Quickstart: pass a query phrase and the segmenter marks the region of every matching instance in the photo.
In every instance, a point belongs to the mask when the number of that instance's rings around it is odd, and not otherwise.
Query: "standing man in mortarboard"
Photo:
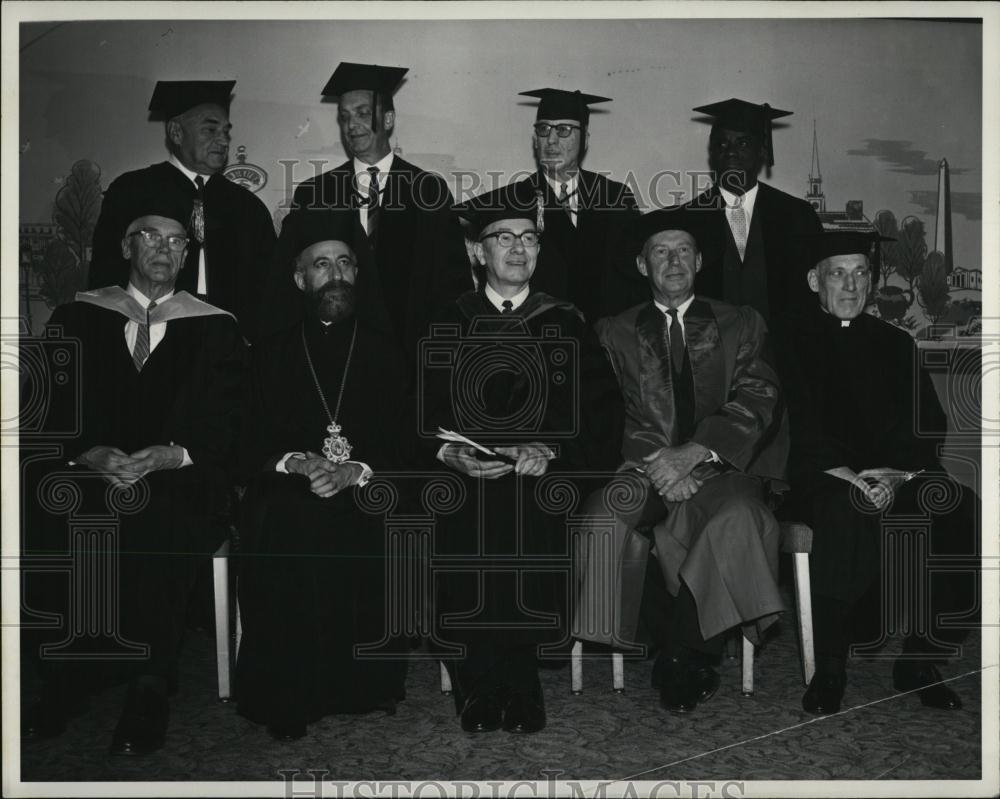
[[[712,216],[702,255],[703,266],[696,283],[697,293],[736,305],[750,305],[767,320],[778,316],[807,298],[797,279],[801,253],[797,245],[801,234],[822,232],[822,226],[816,212],[809,203],[758,181],[758,176],[763,166],[773,167],[772,120],[790,115],[790,112],[733,98],[693,109],[714,118],[709,139],[709,161],[714,181],[712,187],[689,202],[684,207],[704,210]]]
[[[111,183],[104,196],[101,212],[94,231],[93,250],[88,281],[90,289],[116,284],[125,286],[128,276],[128,262],[121,256],[120,232],[134,216],[133,205],[137,196],[153,193],[173,196],[188,206],[184,221],[189,240],[186,265],[179,278],[178,289],[186,290],[237,316],[242,334],[251,341],[257,337],[259,300],[275,239],[274,227],[266,206],[253,193],[227,179],[222,172],[227,162],[232,128],[229,117],[230,100],[235,81],[159,81],[149,104],[151,119],[164,121],[170,160],[124,174]]]
[[[811,524],[814,533],[810,566],[817,671],[801,701],[805,710],[819,715],[840,711],[851,644],[861,644],[860,657],[874,653],[900,625],[904,630],[902,653],[893,666],[893,684],[898,691],[916,691],[924,707],[952,710],[962,707],[959,697],[942,679],[935,665],[951,655],[977,621],[976,570],[978,566],[977,501],[975,495],[948,475],[940,461],[947,421],[929,374],[919,366],[917,347],[909,334],[864,312],[879,272],[871,267],[881,238],[877,233],[829,232],[807,237],[809,271],[799,269],[799,277],[811,289],[812,300],[799,314],[786,316],[774,327],[774,340],[789,409],[791,437],[789,469],[794,507],[788,513]]]
[[[58,613],[62,626],[25,630],[26,650],[39,657],[44,679],[42,698],[22,712],[22,736],[46,739],[63,733],[67,718],[83,710],[87,696],[107,676],[128,676],[130,683],[122,714],[111,741],[111,755],[144,755],[162,747],[169,716],[168,695],[176,687],[178,651],[198,565],[206,563],[228,532],[227,510],[244,385],[246,349],[233,315],[176,288],[185,268],[190,202],[147,185],[147,193],[131,192],[128,203],[134,216],[118,230],[118,250],[130,265],[126,289],[116,285],[77,294],[76,301],[56,308],[49,322],[48,338],[77,342],[74,359],[66,366],[80,381],[51,382],[48,421],[69,434],[52,436],[62,455],[50,460],[35,459],[25,470],[26,493],[24,562],[48,563],[48,574],[29,569],[24,584],[30,607]],[[81,552],[79,519],[100,519],[100,535],[86,538]],[[68,574],[56,565],[70,552],[78,559]],[[73,499],[62,503],[52,491],[54,486]],[[96,602],[100,618],[87,618]]]
[[[572,91],[547,88],[520,93],[539,100],[532,140],[538,172],[516,184],[518,193],[533,203],[535,195],[540,197],[544,208],[542,224],[545,242],[533,283],[536,289],[570,301],[582,311],[588,323],[593,324],[603,316],[615,314],[649,297],[649,289],[637,274],[627,252],[627,231],[639,214],[634,196],[628,187],[603,175],[582,169],[581,165],[589,145],[590,105],[611,102],[608,98]]]
[[[466,500],[455,514],[438,520],[434,551],[446,566],[435,579],[433,611],[435,642],[464,648],[464,655],[453,661],[457,690],[455,697],[462,728],[468,732],[534,733],[547,724],[537,661],[569,641],[570,563],[566,510],[546,501],[552,481],[575,481],[577,472],[613,469],[621,429],[622,403],[614,375],[592,329],[572,303],[535,289],[532,281],[543,240],[536,227],[537,209],[519,202],[509,187],[466,203],[460,211],[473,227],[481,290],[467,292],[441,314],[422,363],[426,429],[455,431],[494,449],[477,460],[476,450],[467,444],[434,442],[428,451],[461,478]]]
[[[348,209],[354,218],[351,246],[357,252],[366,251],[371,254],[373,291],[382,298],[380,311],[390,324],[402,352],[411,359],[436,307],[449,303],[473,285],[460,226],[452,209],[453,198],[444,180],[409,163],[394,154],[389,143],[396,122],[393,95],[408,69],[343,62],[339,65],[322,91],[324,97],[337,98],[337,116],[342,142],[351,160],[298,186],[293,198],[294,209]],[[291,291],[287,274],[276,274],[276,293],[267,293],[270,308],[277,304],[272,322],[282,327],[297,315],[300,304]],[[276,273],[289,264],[292,254],[281,236],[276,257]]]

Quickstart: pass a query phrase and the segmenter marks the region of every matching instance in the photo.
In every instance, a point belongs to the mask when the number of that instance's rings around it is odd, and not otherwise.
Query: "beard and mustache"
[[[357,301],[355,286],[339,278],[334,278],[314,291],[307,292],[307,302],[312,313],[321,321],[333,323],[351,318],[355,314]]]

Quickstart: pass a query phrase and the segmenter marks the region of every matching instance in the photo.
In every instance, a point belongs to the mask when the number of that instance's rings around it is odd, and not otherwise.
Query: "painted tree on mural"
[[[873,223],[875,228],[884,237],[896,240],[882,242],[880,248],[880,266],[879,283],[884,286],[890,275],[896,270],[898,261],[898,253],[899,227],[894,213],[890,210],[880,210],[875,216]]]
[[[56,235],[47,247],[42,262],[35,267],[39,275],[39,292],[48,306],[52,308],[72,300],[77,292],[86,288],[92,238],[103,196],[100,184],[101,169],[94,162],[83,159],[73,164],[69,175],[56,195],[52,219],[56,226]]]
[[[923,221],[913,216],[908,216],[902,221],[899,230],[896,255],[897,257],[896,272],[908,282],[910,290],[913,290],[922,270],[929,250],[926,241],[926,233]]]
[[[947,268],[944,255],[937,251],[932,251],[927,257],[923,265],[918,282],[918,301],[925,314],[932,324],[936,324],[946,313],[950,305],[949,286],[947,279]]]

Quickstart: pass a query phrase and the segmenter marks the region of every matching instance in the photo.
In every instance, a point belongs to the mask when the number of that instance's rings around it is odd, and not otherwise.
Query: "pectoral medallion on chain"
[[[340,435],[342,428],[335,422],[331,422],[326,429],[330,435],[324,441],[322,451],[325,457],[334,463],[343,463],[349,460],[352,447],[347,438]]]

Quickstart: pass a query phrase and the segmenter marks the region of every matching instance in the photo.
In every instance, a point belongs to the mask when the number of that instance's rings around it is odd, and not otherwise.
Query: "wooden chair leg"
[[[809,567],[809,553],[793,553],[794,575],[800,640],[804,679],[807,685],[815,674],[815,658],[812,620],[810,576]]]
[[[440,689],[442,694],[447,695],[451,695],[453,689],[450,675],[444,663],[444,662],[439,661],[440,673]]]
[[[623,654],[620,652],[612,652],[612,659],[613,683],[613,690],[617,693],[624,693],[624,675]]]
[[[229,543],[227,540],[213,556],[213,571],[217,667],[218,685],[218,694],[220,702],[228,702],[231,695],[230,681],[231,671],[231,661],[230,642],[228,561]]]
[[[571,651],[571,690],[574,695],[580,695],[583,691],[583,657],[582,659],[583,644],[581,640],[576,640]]]
[[[744,636],[742,640],[742,695],[751,697],[754,693],[754,645]]]

